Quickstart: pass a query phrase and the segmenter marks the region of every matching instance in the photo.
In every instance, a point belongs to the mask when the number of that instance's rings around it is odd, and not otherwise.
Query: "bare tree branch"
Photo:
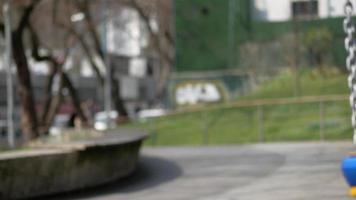
[[[104,58],[104,52],[101,45],[98,34],[96,30],[95,24],[94,24],[92,16],[90,10],[90,6],[89,2],[91,1],[82,1],[78,0],[76,1],[78,9],[83,13],[85,17],[84,18],[85,21],[90,34],[92,38],[94,43],[95,49],[98,55],[102,58]]]
[[[56,74],[60,74],[61,80],[61,88],[66,87],[69,91],[69,93],[72,99],[74,106],[79,117],[86,126],[88,121],[80,105],[80,102],[75,89],[69,77],[62,69],[63,64],[64,64],[68,57],[70,49],[70,45],[71,47],[73,42],[74,41],[69,38],[66,43],[65,48],[65,52],[64,57],[62,62],[57,61],[57,59],[51,54],[44,56],[39,55],[39,42],[38,35],[30,24],[29,28],[31,36],[32,46],[32,55],[38,62],[45,61],[50,62],[53,68],[48,80],[48,85],[46,89],[47,96],[46,94],[44,113],[43,111],[42,118],[44,127],[44,131],[48,132],[47,131],[49,127],[52,122],[58,108],[60,102],[58,102],[61,98],[61,89],[58,95],[54,98],[54,102],[52,102],[51,91],[52,86],[54,77]]]
[[[5,32],[5,25],[2,23],[0,23],[0,31],[3,36],[4,36]]]
[[[146,13],[144,9],[137,1],[138,0],[130,0],[129,6],[130,6],[135,9],[138,13],[140,17],[143,21],[146,27],[149,32],[150,36],[153,41],[153,44],[157,51],[170,65],[173,64],[174,60],[173,59],[169,54],[168,52],[164,51],[160,44],[160,37],[153,29],[150,22],[150,16],[147,14]],[[170,42],[170,45],[173,45],[172,41],[174,40],[170,39],[168,39],[173,37],[169,36],[168,38],[167,41]]]
[[[38,123],[37,114],[35,106],[35,100],[30,73],[28,61],[25,52],[26,48],[24,44],[23,35],[25,29],[28,25],[30,20],[31,15],[38,4],[41,0],[32,0],[30,4],[25,7],[25,10],[20,18],[20,22],[18,26],[12,34],[13,38],[12,40],[13,52],[13,58],[16,64],[17,70],[17,76],[19,81],[18,88],[20,100],[22,108],[21,113],[21,128],[24,135],[25,141],[39,137],[38,127]]]
[[[35,8],[40,2],[42,0],[32,0],[30,5],[27,7],[26,8],[23,15],[22,16],[17,29],[16,32],[19,34],[21,34],[27,26],[29,23],[30,17],[32,13]]]
[[[174,57],[172,51],[169,49],[172,49],[174,45],[174,41],[172,35],[166,30],[163,35],[156,33],[151,24],[149,15],[143,6],[136,0],[129,0],[129,6],[130,6],[137,11],[139,15],[147,29],[150,35],[151,41],[152,46],[157,53],[161,57],[162,65],[159,75],[156,90],[156,95],[158,98],[162,97],[166,87],[170,71],[171,71],[171,67],[174,63]]]
[[[99,82],[103,87],[104,83],[104,79],[100,72],[99,68],[94,59],[95,56],[93,55],[92,54],[89,46],[85,40],[84,36],[76,31],[73,27],[72,24],[66,24],[59,21],[56,16],[57,16],[57,9],[54,8],[53,21],[54,24],[64,30],[65,30],[71,34],[77,39],[83,50],[97,78]],[[58,7],[58,3],[57,3],[53,5]]]
[[[33,28],[31,24],[29,26],[30,37],[31,39],[32,49],[31,54],[32,52],[32,56],[36,61],[40,62],[45,61],[49,61],[53,63],[54,58],[50,55],[41,56],[39,52],[39,41],[38,36]]]
[[[92,40],[93,40],[94,45],[94,49],[101,59],[104,64],[105,62],[105,57],[104,52],[101,45],[98,33],[95,26],[93,19],[90,12],[90,6],[89,1],[83,1],[77,0],[76,2],[79,10],[84,13],[85,17],[84,18],[87,27]],[[119,81],[115,75],[115,69],[111,67],[110,70],[112,70],[106,73],[110,73],[110,80],[112,84],[112,92],[111,90],[113,102],[118,113],[120,113],[119,117],[119,121],[127,121],[128,119],[128,113],[124,105],[124,101],[121,97],[120,91]]]

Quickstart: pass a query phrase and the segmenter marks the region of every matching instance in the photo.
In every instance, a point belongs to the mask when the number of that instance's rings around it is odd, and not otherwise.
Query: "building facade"
[[[344,8],[345,0],[254,0],[253,11],[253,16],[255,20],[274,22],[286,21],[291,20],[296,17],[301,19],[306,18],[322,18],[339,17],[344,15]],[[351,1],[356,5],[356,0]]]

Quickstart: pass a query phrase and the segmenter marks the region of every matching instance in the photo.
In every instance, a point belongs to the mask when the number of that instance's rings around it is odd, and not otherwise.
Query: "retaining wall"
[[[110,182],[129,175],[134,170],[137,163],[140,148],[142,141],[146,138],[146,134],[138,133],[130,133],[118,134],[110,133],[101,138],[93,140],[69,143],[62,145],[58,145],[53,148],[43,147],[45,149],[38,149],[7,153],[0,154],[0,199],[15,199],[32,197],[70,191],[98,185]]]

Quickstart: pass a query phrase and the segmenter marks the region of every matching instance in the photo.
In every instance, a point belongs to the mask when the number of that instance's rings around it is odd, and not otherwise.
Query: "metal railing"
[[[351,123],[349,118],[350,114],[348,103],[348,97],[345,95],[332,95],[328,96],[314,96],[291,98],[252,100],[241,101],[219,105],[201,106],[188,109],[180,109],[162,118],[149,119],[147,128],[151,131],[151,137],[148,143],[152,145],[158,145],[183,144],[192,145],[200,144],[204,145],[215,144],[248,143],[280,141],[328,140],[343,139],[352,139],[352,130]],[[169,126],[181,129],[182,126],[182,133],[176,133],[180,130],[170,130]],[[181,123],[181,127],[178,125],[173,123]],[[174,141],[178,138],[181,142]],[[181,139],[186,136],[188,139]]]

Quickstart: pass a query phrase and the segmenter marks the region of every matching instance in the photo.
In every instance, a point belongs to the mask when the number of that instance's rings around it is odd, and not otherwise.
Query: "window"
[[[318,0],[303,0],[301,1],[296,1],[292,2],[292,10],[293,18],[298,19],[306,19],[318,17]]]

